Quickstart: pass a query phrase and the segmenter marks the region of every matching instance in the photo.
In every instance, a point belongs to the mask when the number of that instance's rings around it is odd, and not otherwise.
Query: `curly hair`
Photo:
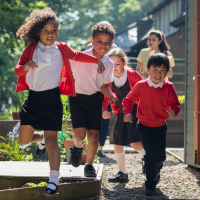
[[[28,39],[30,43],[31,42],[38,42],[40,39],[39,34],[41,30],[49,20],[55,20],[56,23],[59,28],[59,21],[54,11],[50,8],[50,7],[39,10],[33,10],[30,14],[25,20],[25,23],[22,25],[21,26],[16,33],[16,36],[18,36],[23,39]]]
[[[112,40],[113,40],[115,33],[116,33],[114,28],[113,27],[110,23],[106,21],[103,21],[98,23],[92,27],[92,36],[94,39],[97,33],[102,33],[109,34],[111,36]]]

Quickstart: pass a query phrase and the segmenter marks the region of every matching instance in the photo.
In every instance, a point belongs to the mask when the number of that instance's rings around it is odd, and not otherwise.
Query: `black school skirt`
[[[69,99],[70,105],[70,109],[72,124],[73,128],[79,128],[83,127],[87,129],[97,130],[101,130],[102,107],[102,105],[104,98],[103,94],[101,92],[97,92],[91,95],[79,94],[75,97],[70,96]]]
[[[124,119],[124,113],[120,112],[119,112],[116,123],[115,124],[113,135],[113,140],[114,144],[119,145],[126,146],[130,144],[135,142],[139,142],[141,141],[139,135],[138,136],[138,131],[136,126],[138,119],[136,116],[137,110],[137,106],[138,105],[134,104],[132,114],[133,119],[132,120],[133,123],[128,122],[124,122],[123,117]]]
[[[39,130],[60,131],[62,130],[62,124],[63,108],[60,97],[60,92],[59,87],[56,88],[44,91],[35,91],[29,90],[29,95],[27,99],[24,102],[22,106],[22,110],[20,112],[21,125],[31,125],[34,129]]]

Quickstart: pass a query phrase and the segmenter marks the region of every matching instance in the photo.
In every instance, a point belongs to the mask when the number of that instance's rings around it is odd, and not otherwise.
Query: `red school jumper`
[[[99,59],[93,56],[80,52],[76,50],[72,50],[66,43],[56,41],[56,45],[57,45],[61,53],[63,60],[64,64],[62,68],[59,87],[60,91],[60,94],[67,95],[76,96],[75,87],[75,81],[73,75],[72,76],[71,66],[69,62],[69,58],[71,60],[75,60],[80,62],[95,63],[97,64]],[[22,54],[14,70],[15,74],[18,78],[16,92],[24,91],[25,90],[29,90],[29,88],[26,82],[26,75],[28,71],[25,71],[23,68],[26,63],[31,60],[32,60],[33,54],[38,43],[39,42],[33,43],[33,42],[28,45],[27,45]]]
[[[137,72],[133,70],[129,69],[127,69],[127,76],[129,83],[130,87],[130,91],[133,88],[138,81],[143,80],[141,75]],[[107,111],[107,108],[109,104],[109,100],[110,102],[109,98],[104,96],[103,109],[103,111]],[[117,104],[115,106],[111,106],[116,116],[117,117],[119,113],[120,109],[119,111],[119,105],[117,101]],[[110,82],[109,85],[110,88],[117,98],[117,95],[115,91],[112,87],[112,82]]]
[[[164,80],[164,84],[162,88],[158,87],[159,88],[150,87],[148,84],[147,80],[142,80],[135,85],[127,96],[122,102],[124,115],[128,114],[132,112],[132,107],[133,105],[137,100],[139,97],[139,102],[137,110],[137,114],[138,122],[143,125],[149,127],[157,127],[165,125],[166,121],[166,120],[169,116],[167,112],[167,110],[173,110],[177,116],[180,111],[180,103],[177,96],[176,92],[172,83],[168,81]]]

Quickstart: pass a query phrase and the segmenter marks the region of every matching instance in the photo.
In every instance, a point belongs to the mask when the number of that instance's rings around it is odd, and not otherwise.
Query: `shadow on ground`
[[[106,199],[121,200],[125,200],[142,199],[152,199],[156,200],[161,199],[169,199],[166,195],[165,196],[159,188],[156,189],[156,195],[149,197],[145,196],[145,189],[146,188],[142,187],[126,188],[126,183],[120,183],[114,187],[112,193],[110,190],[102,188],[101,191],[102,192],[104,193],[104,198]]]
[[[117,163],[116,160],[108,157],[101,157],[100,159],[100,163],[103,163],[104,165],[108,165]]]
[[[188,167],[184,168],[187,170],[194,176],[196,177],[198,186],[200,186],[200,169],[198,168],[196,168],[192,166],[188,165]]]

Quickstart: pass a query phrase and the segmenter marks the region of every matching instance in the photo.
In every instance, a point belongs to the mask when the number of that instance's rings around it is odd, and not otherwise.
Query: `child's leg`
[[[144,126],[140,124],[138,124],[138,132],[140,136],[142,143],[146,153],[144,157],[145,158],[146,172],[147,181],[145,183],[146,188],[155,189],[156,185],[156,181],[155,179],[157,171],[156,166],[157,166],[156,157],[156,150],[155,148],[156,144],[153,136],[151,132],[149,127]]]
[[[86,128],[82,127],[80,128],[75,128],[74,131],[73,139],[76,147],[81,148],[82,146],[82,141],[85,139],[86,135]]]
[[[57,186],[59,181],[60,175],[59,171],[60,167],[60,151],[58,146],[57,135],[57,131],[44,131],[45,143],[46,148],[48,152],[50,168],[50,177],[49,182],[54,182]],[[47,187],[53,190],[57,189],[56,188],[55,185],[51,184],[50,183]]]
[[[86,163],[89,164],[93,164],[94,159],[98,148],[99,135],[99,131],[97,130],[88,129],[87,132],[87,138],[88,142],[87,151],[87,159]]]
[[[74,145],[72,149],[71,150],[71,155],[70,160],[71,164],[75,167],[78,167],[81,163],[82,154],[83,148],[82,141],[85,139],[86,135],[86,128],[82,127],[80,128],[75,128],[74,131],[73,139],[74,141]]]
[[[126,164],[125,157],[124,146],[114,144],[115,157],[118,165],[119,171],[123,172],[124,174],[128,173],[126,171]]]
[[[21,125],[20,127],[19,138],[19,142],[22,144],[28,144],[34,142],[38,142],[42,140],[43,138],[43,134],[39,132],[35,132],[34,134],[35,129],[31,126],[29,125]]]

